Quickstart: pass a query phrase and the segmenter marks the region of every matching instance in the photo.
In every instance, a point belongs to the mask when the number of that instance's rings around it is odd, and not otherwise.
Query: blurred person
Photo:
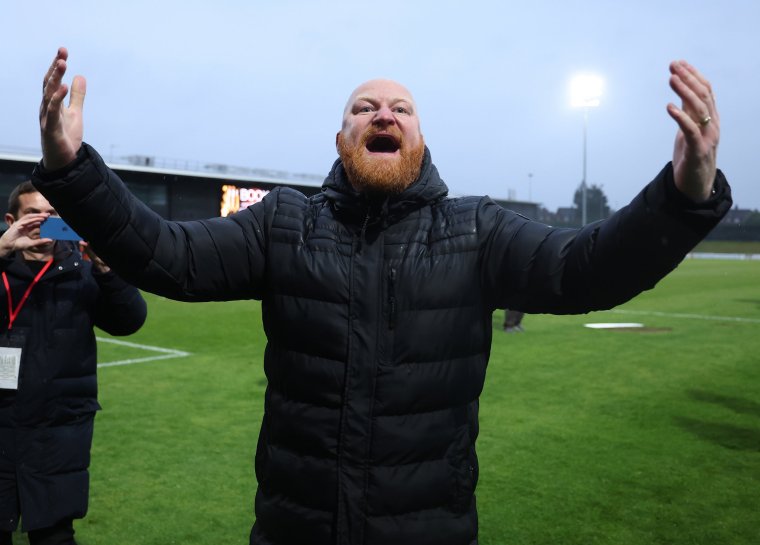
[[[274,189],[263,201],[226,218],[181,222],[165,221],[130,194],[93,148],[82,142],[85,81],[80,75],[63,84],[69,52],[61,48],[45,76],[40,118],[43,157],[34,174],[34,184],[115,269],[143,289],[183,301],[260,299],[267,342],[264,365],[268,381],[255,464],[258,485],[251,545],[316,544],[472,545],[478,542],[476,508],[478,407],[491,345],[493,310],[509,307],[532,313],[581,313],[613,307],[650,288],[675,267],[731,207],[730,187],[715,165],[720,123],[710,85],[697,70],[681,60],[670,65],[670,85],[682,102],[667,108],[678,127],[672,161],[627,205],[608,219],[576,229],[552,228],[503,209],[487,197],[450,198],[425,145],[412,93],[395,81],[373,79],[359,86],[349,97],[336,140],[338,155],[318,195],[309,198],[289,188]]]
[[[510,333],[519,332],[523,332],[522,322],[525,313],[520,311],[515,310],[505,309],[505,314],[503,328],[504,331]]]
[[[10,545],[20,517],[23,531],[27,532],[31,545],[74,545],[73,519],[85,517],[88,504],[90,450],[95,412],[100,409],[97,399],[95,325],[113,335],[128,335],[138,330],[146,318],[146,305],[138,290],[122,280],[90,250],[91,260],[84,259],[76,243],[40,238],[40,224],[57,212],[29,181],[19,184],[11,193],[5,218],[8,228],[0,237],[0,266],[4,304],[0,305],[0,352],[1,356],[0,385],[0,545]]]

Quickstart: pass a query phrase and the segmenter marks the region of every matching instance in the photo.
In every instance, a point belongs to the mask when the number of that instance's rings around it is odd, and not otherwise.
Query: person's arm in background
[[[91,264],[91,274],[98,286],[99,292],[95,305],[94,324],[101,329],[114,336],[120,336],[129,335],[139,330],[144,323],[147,316],[147,305],[138,289],[122,280],[101,258],[97,256],[87,242],[80,242],[80,251],[88,257]]]

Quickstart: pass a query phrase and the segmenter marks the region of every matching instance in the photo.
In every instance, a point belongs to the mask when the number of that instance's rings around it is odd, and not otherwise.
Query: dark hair
[[[8,211],[16,220],[20,204],[19,196],[23,194],[38,192],[30,180],[28,180],[21,183],[14,188],[11,193],[8,200]]]

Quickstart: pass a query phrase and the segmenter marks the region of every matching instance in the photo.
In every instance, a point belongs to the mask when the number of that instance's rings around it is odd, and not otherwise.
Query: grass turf
[[[623,306],[624,314],[613,311],[582,316],[529,315],[524,319],[525,334],[501,333],[502,311],[494,315],[494,343],[481,409],[479,508],[481,545],[536,544],[753,544],[760,542],[760,301],[760,262],[689,260],[655,288]],[[102,412],[98,414],[92,456],[90,513],[76,524],[79,545],[245,544],[253,519],[253,455],[261,419],[265,381],[262,368],[264,342],[258,302],[184,304],[149,295],[149,323],[129,341],[192,352],[191,356],[99,370]],[[100,362],[151,355],[136,349],[100,343]],[[635,331],[590,330],[584,322],[641,321],[647,328]]]

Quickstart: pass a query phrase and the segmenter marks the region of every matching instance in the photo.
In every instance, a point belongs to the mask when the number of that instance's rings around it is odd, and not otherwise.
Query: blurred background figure
[[[510,333],[523,332],[524,330],[521,324],[525,313],[520,311],[505,309],[505,316],[504,320],[503,329],[505,332]]]

